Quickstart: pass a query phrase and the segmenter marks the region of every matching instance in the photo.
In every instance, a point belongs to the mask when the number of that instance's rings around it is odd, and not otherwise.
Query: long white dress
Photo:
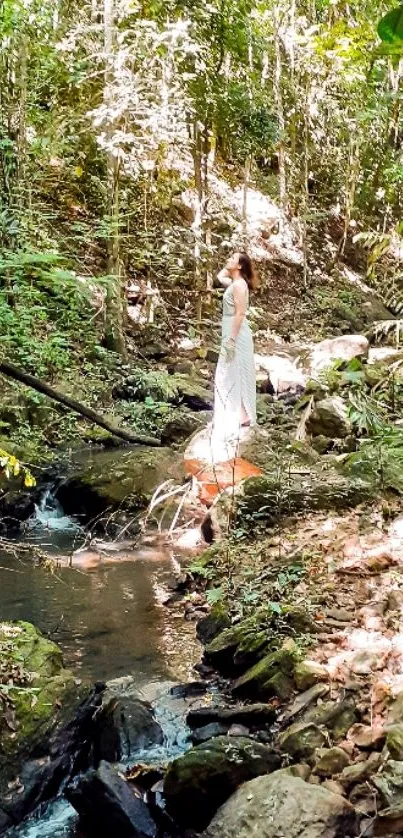
[[[251,426],[256,425],[256,379],[253,340],[251,329],[246,315],[235,342],[235,355],[233,360],[228,363],[224,351],[220,354],[216,370],[215,383],[214,414],[211,441],[213,458],[216,462],[229,459],[236,455],[237,446],[242,435],[242,406],[247,414]],[[232,282],[226,290],[223,297],[222,342],[230,336],[235,312],[234,290]],[[249,304],[249,293],[247,288],[247,311]]]

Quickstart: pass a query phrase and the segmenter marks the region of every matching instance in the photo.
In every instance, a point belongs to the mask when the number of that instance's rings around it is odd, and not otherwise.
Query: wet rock
[[[372,779],[373,784],[380,793],[384,806],[389,807],[401,804],[403,797],[403,761],[389,760],[384,767],[382,772]]]
[[[309,434],[329,437],[333,439],[338,439],[346,437],[351,431],[351,424],[348,415],[347,407],[340,397],[334,396],[321,400],[316,404],[312,413],[307,422],[306,429]]]
[[[193,744],[196,745],[206,742],[214,738],[214,737],[226,735],[228,731],[228,726],[218,722],[213,722],[205,726],[196,728],[191,734],[190,738]],[[248,735],[248,731],[246,731],[246,735]],[[242,732],[240,735],[244,735]]]
[[[99,710],[101,699],[100,692],[78,682],[71,671],[64,669],[61,650],[28,622],[0,623],[0,646],[3,671],[7,673],[7,667],[14,667],[25,680],[25,689],[13,690],[10,704],[7,709],[7,723],[0,728],[0,805],[13,820],[19,821],[41,802],[56,794],[62,781],[71,775],[75,766],[89,764],[93,718]]]
[[[302,722],[293,724],[282,733],[278,739],[278,745],[282,753],[286,753],[296,760],[303,760],[312,758],[316,750],[325,747],[327,740],[326,734],[315,725],[311,723]]]
[[[188,713],[187,720],[187,724],[194,729],[215,722],[220,722],[230,725],[238,723],[253,728],[258,728],[273,724],[276,719],[276,712],[269,704],[251,704],[226,707],[205,707],[192,710]]]
[[[205,682],[201,681],[195,681],[187,683],[176,685],[170,689],[170,695],[176,698],[189,699],[187,698],[197,697],[205,695],[208,691],[208,686]]]
[[[66,790],[66,797],[79,814],[85,828],[98,835],[119,835],[119,838],[157,838],[158,830],[147,806],[142,799],[142,794],[124,780],[107,762],[102,762],[97,770],[92,769],[83,775],[79,775]]]
[[[250,735],[250,731],[248,727],[238,724],[233,724],[229,729],[227,734],[228,736],[247,737]]]
[[[371,755],[368,759],[348,766],[344,768],[339,778],[340,783],[346,788],[348,788],[355,784],[363,782],[371,778],[378,770],[381,764],[382,759],[380,753],[371,754]]]
[[[292,673],[296,655],[290,650],[283,648],[264,657],[243,675],[235,681],[232,690],[235,695],[257,698],[267,698],[276,695],[286,699],[293,690],[293,682],[288,674]]]
[[[227,613],[221,604],[217,604],[212,608],[211,612],[204,617],[197,623],[196,632],[198,638],[202,644],[206,645],[210,643],[222,632],[230,627],[230,620]]]
[[[106,510],[119,508],[128,511],[133,511],[143,507],[149,503],[156,488],[164,481],[170,478],[180,482],[183,478],[183,463],[177,453],[167,448],[152,449],[138,446],[134,448],[109,451],[93,452],[81,457],[79,464],[73,468],[69,476],[58,488],[57,496],[67,515],[78,515],[84,520],[90,519]]]
[[[325,667],[322,666],[314,661],[304,660],[297,664],[294,670],[294,677],[298,690],[304,691],[315,685],[318,682],[324,682],[329,680],[329,674]]]
[[[326,339],[315,345],[311,355],[311,368],[313,373],[317,373],[321,370],[332,365],[335,361],[340,360],[348,362],[357,357],[366,357],[369,349],[369,341],[364,335],[344,335],[331,339]]]
[[[217,809],[235,790],[239,785],[254,777],[270,772],[279,767],[280,761],[279,756],[266,746],[247,738],[225,737],[219,737],[200,745],[184,754],[169,765],[164,781],[164,793],[168,812],[181,826],[190,827],[200,830],[206,826]]]
[[[262,838],[327,838],[351,838],[357,834],[357,817],[354,809],[345,799],[322,788],[307,783],[282,771],[278,771],[267,777],[259,777],[243,785],[221,808],[204,834],[204,838],[249,838],[253,835]]]
[[[130,675],[108,682],[103,698],[102,705],[103,710],[97,730],[97,734],[94,746],[97,759],[113,762],[132,757],[135,752],[162,743],[164,739],[162,729],[155,719],[151,705],[138,698],[135,681]]]
[[[343,749],[334,746],[333,748],[321,749],[315,753],[315,773],[322,777],[331,777],[334,775],[338,774],[349,765],[349,759],[346,753]]]

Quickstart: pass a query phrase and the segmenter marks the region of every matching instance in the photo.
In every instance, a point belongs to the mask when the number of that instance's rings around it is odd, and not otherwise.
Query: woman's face
[[[227,266],[226,266],[228,271],[231,275],[236,271],[239,269],[239,253],[236,253],[231,256],[227,262]]]

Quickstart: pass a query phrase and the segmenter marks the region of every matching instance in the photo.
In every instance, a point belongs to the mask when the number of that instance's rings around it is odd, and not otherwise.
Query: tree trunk
[[[202,247],[203,225],[204,196],[203,185],[202,156],[202,140],[199,123],[196,116],[194,121],[193,132],[193,154],[194,174],[196,193],[196,206],[195,217],[193,225],[194,237],[194,272],[195,290],[197,293],[197,318],[201,321],[202,313],[203,287],[202,276],[203,272],[202,265]]]
[[[287,199],[286,164],[285,141],[285,121],[283,97],[282,86],[283,66],[282,57],[282,50],[280,36],[280,14],[278,6],[275,6],[274,16],[275,26],[274,36],[275,46],[274,97],[275,101],[279,135],[278,144],[279,187],[279,198],[282,217],[280,220],[280,231],[282,230],[286,211]]]
[[[113,85],[114,79],[114,0],[104,0],[104,39],[105,59],[104,104],[109,112],[106,117],[107,169],[107,210],[109,225],[107,242],[108,264],[107,270],[110,278],[106,298],[106,339],[108,348],[127,359],[127,353],[124,330],[124,281],[120,256],[120,236],[119,223],[120,219],[119,202],[120,174],[120,163],[117,149],[113,147],[114,122],[110,115],[110,110],[113,104],[114,89]]]
[[[29,387],[47,396],[53,400],[63,405],[89,420],[107,431],[111,434],[126,441],[131,443],[144,444],[151,446],[159,446],[160,442],[154,438],[138,435],[120,428],[116,428],[101,416],[90,408],[56,390],[45,382],[30,374],[26,373],[9,362],[0,361],[0,373]]]

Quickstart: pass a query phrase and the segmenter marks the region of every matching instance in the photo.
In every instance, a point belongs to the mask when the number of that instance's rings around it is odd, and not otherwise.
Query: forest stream
[[[156,719],[164,731],[164,744],[137,755],[150,763],[177,755],[189,747],[184,719],[184,701],[169,694],[174,683],[194,680],[193,665],[200,659],[200,646],[195,637],[194,624],[183,620],[182,615],[165,607],[163,601],[180,567],[173,551],[160,545],[146,545],[124,555],[110,553],[106,560],[87,570],[68,566],[69,558],[85,539],[85,533],[73,519],[65,514],[50,490],[46,490],[20,541],[34,542],[49,553],[66,558],[66,566],[60,566],[53,572],[42,566],[35,566],[31,559],[0,552],[0,583],[2,595],[2,620],[29,620],[62,649],[66,666],[72,669],[79,679],[84,678],[91,682],[108,681],[130,674],[135,680],[139,697],[152,703]],[[68,803],[59,799],[44,809],[42,815],[7,833],[26,838],[77,836],[78,816]],[[137,760],[131,755],[131,764]]]

